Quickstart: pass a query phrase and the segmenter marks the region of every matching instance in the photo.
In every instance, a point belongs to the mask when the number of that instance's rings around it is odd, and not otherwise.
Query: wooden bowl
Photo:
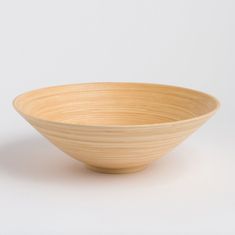
[[[126,173],[138,171],[143,169],[153,161],[160,158],[176,146],[197,129],[214,114],[220,103],[213,97],[204,93],[188,89],[172,86],[152,84],[132,83],[91,83],[89,84],[79,84],[59,86],[40,89],[25,93],[17,97],[14,101],[14,106],[21,115],[46,138],[60,149],[72,157],[85,163],[87,167],[93,170],[106,173]]]

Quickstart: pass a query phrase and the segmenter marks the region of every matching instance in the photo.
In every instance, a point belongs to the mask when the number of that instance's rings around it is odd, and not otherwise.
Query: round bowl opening
[[[153,84],[129,83],[91,83],[89,84],[80,84],[52,87],[40,89],[26,93],[17,97],[14,102],[14,105],[18,111],[24,115],[41,120],[70,124],[98,126],[135,125],[147,125],[174,122],[186,120],[206,115],[214,111],[219,105],[217,100],[213,97],[204,93],[188,89],[178,87]]]

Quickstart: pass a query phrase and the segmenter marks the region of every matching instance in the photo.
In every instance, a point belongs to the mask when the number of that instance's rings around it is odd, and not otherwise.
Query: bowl
[[[64,152],[74,158],[86,164],[89,169],[105,173],[127,173],[139,171],[145,168],[154,161],[162,157],[184,140],[195,131],[213,115],[219,106],[219,102],[213,97],[207,94],[194,90],[172,86],[155,84],[137,83],[120,83],[98,83],[76,84],[51,87],[39,89],[25,93],[16,97],[13,103],[17,111],[35,128],[52,143]]]

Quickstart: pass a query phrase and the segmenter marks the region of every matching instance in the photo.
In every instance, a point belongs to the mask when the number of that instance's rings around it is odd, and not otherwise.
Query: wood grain
[[[17,97],[14,101],[14,106],[19,113],[34,127],[45,137],[63,151],[74,158],[84,162],[90,169],[107,173],[125,173],[132,172],[144,169],[148,164],[164,155],[176,146],[197,129],[214,114],[216,110],[219,106],[219,102],[213,97],[204,93],[184,88],[154,84],[132,83],[92,83],[88,84],[78,84],[52,87],[40,89],[25,93]]]

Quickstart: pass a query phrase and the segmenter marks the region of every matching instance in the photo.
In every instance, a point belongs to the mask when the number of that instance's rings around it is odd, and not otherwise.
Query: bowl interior
[[[218,102],[212,97],[206,94],[196,91],[188,89],[170,86],[152,84],[130,83],[92,83],[90,84],[84,84],[60,86],[40,89],[23,94],[16,98],[14,104],[18,111],[25,115],[44,120],[65,123],[87,125],[138,125],[162,123],[189,119],[210,113],[218,107]]]

